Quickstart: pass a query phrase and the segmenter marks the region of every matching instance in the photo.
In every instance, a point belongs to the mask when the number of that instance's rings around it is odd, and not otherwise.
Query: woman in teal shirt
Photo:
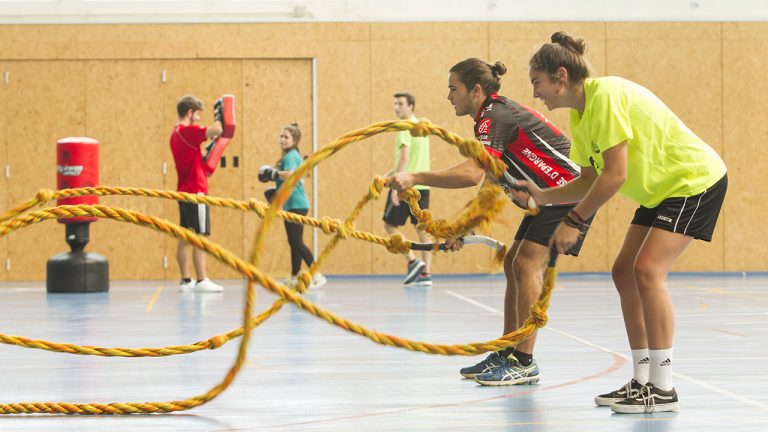
[[[276,189],[280,189],[284,182],[303,161],[303,157],[299,154],[298,147],[301,137],[301,132],[297,123],[292,123],[283,127],[279,136],[279,143],[282,151],[282,155],[275,168],[266,165],[261,167],[259,171],[259,180],[264,181],[276,181]],[[294,285],[298,274],[301,269],[301,261],[305,262],[308,267],[314,263],[313,254],[303,241],[303,225],[284,221],[285,228],[289,244],[291,257],[291,278],[288,285]],[[305,216],[309,213],[309,200],[303,185],[303,180],[300,180],[287,201],[283,204],[283,210]],[[321,273],[316,273],[314,277],[310,288],[316,288],[326,283],[326,279]]]
[[[618,77],[589,78],[589,69],[584,56],[585,42],[559,31],[531,57],[529,72],[534,97],[539,98],[550,110],[569,107],[573,140],[571,159],[581,166],[581,177],[560,188],[541,191],[529,186],[530,193],[538,204],[579,200],[578,205],[566,216],[550,240],[550,246],[562,252],[575,242],[588,225],[586,221],[618,191],[640,204],[632,221],[612,270],[613,279],[620,297],[625,326],[632,351],[634,378],[620,389],[595,397],[596,404],[609,406],[616,413],[639,413],[680,409],[677,394],[672,384],[672,347],[674,331],[674,313],[666,282],[669,269],[694,238],[710,242],[727,187],[726,167],[718,154],[697,136],[654,94],[640,85]]]

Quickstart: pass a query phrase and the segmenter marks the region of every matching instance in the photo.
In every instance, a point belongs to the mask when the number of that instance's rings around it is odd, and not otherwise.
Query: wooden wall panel
[[[373,120],[370,110],[371,104],[371,82],[370,69],[372,60],[370,42],[370,24],[347,24],[329,23],[324,29],[318,49],[318,122],[319,146],[325,146],[346,132],[369,125]],[[319,203],[317,203],[321,215],[343,220],[366,193],[373,177],[371,143],[364,141],[354,143],[323,162],[319,167],[318,187]],[[372,255],[373,245],[357,240],[349,240],[340,242],[331,258],[323,268],[326,274],[369,274],[373,272]],[[361,213],[357,221],[357,229],[372,231],[374,214],[372,207],[368,205]],[[329,237],[321,235],[319,239],[319,251],[327,244]]]
[[[14,143],[8,154],[11,175],[8,181],[7,201],[13,206],[30,199],[42,188],[56,189],[56,144],[59,139],[72,136],[83,136],[85,132],[85,67],[83,63],[71,61],[15,61],[6,63],[11,77],[7,89],[7,119],[14,119],[14,127],[6,129],[5,138],[7,143]],[[11,260],[11,269],[8,280],[44,280],[47,259],[55,254],[71,250],[64,240],[64,226],[54,221],[45,221],[9,235],[9,256]]]
[[[8,162],[7,155],[7,146],[5,134],[0,139],[0,205],[2,208],[1,213],[10,208],[12,204],[7,201],[8,180],[5,176],[5,167]],[[3,79],[0,83],[0,130],[6,131],[11,125],[7,117],[7,95],[8,87]],[[0,281],[6,280],[8,276],[8,272],[5,268],[5,264],[7,256],[7,252],[8,234],[0,239]],[[0,76],[2,76],[6,70],[7,66],[4,62],[0,62]]]
[[[146,25],[115,24],[117,25],[91,25],[75,27],[77,42],[81,58],[100,59],[119,58],[142,59],[175,58],[198,58],[197,44],[191,44],[190,34],[197,29],[205,28],[206,26],[197,24],[193,26]],[[88,57],[81,57],[84,53]]]
[[[79,25],[0,25],[0,48],[3,58],[24,60],[35,59],[116,59],[231,58],[310,58],[316,55],[318,35],[320,27],[337,25],[328,23],[320,24],[314,23],[208,24],[197,23],[189,25],[167,24],[101,24]]]
[[[210,125],[213,120],[212,107],[216,99],[227,93],[235,95],[237,104],[242,103],[242,60],[162,60],[161,65],[166,74],[166,81],[162,87],[162,107],[164,114],[164,131],[158,138],[164,145],[164,160],[168,165],[168,173],[165,180],[165,188],[176,190],[176,173],[169,143],[170,134],[178,119],[176,104],[179,98],[186,94],[194,94],[204,102],[204,110],[201,116],[201,124]],[[219,167],[209,179],[209,195],[240,199],[243,195],[243,167],[233,168],[231,159],[236,156],[242,159],[243,140],[241,132],[237,131],[223,155],[226,159],[226,167]],[[211,240],[238,254],[243,248],[243,227],[244,213],[240,211],[211,206]],[[208,272],[210,278],[239,277],[238,273],[209,255],[207,260]],[[170,202],[166,206],[166,217],[178,224],[178,204]],[[174,255],[169,257],[169,278],[173,279],[179,274]]]
[[[265,202],[264,190],[275,186],[275,182],[261,183],[257,178],[259,166],[266,164],[275,166],[281,155],[278,137],[282,127],[293,122],[298,123],[302,133],[299,150],[304,157],[312,152],[312,68],[310,59],[289,60],[245,60],[243,64],[243,82],[242,101],[238,115],[240,136],[243,142],[242,166],[244,182],[244,199],[254,198]],[[260,267],[274,277],[287,277],[290,273],[290,252],[282,220],[277,219],[271,228],[260,261]],[[251,256],[255,235],[262,221],[255,213],[248,213],[244,221],[244,247],[241,255],[247,259]],[[312,204],[312,176],[304,178],[304,186]],[[313,245],[311,228],[305,226],[304,241],[311,249]]]
[[[416,98],[416,117],[427,119],[463,136],[472,136],[472,117],[457,118],[447,96],[449,70],[455,63],[468,57],[485,56],[488,48],[487,25],[483,23],[377,23],[371,25],[371,112],[373,121],[396,120],[393,111],[393,94],[400,90],[410,90]],[[486,270],[490,252],[487,248],[473,247],[456,254],[433,254],[433,272],[473,273]],[[430,207],[434,218],[452,218],[477,192],[477,188],[450,190],[432,188]],[[372,152],[373,174],[382,175],[393,169],[395,133],[377,135],[367,144]],[[430,156],[432,170],[447,168],[465,160],[455,148],[433,135],[430,139]],[[385,248],[375,247],[373,253],[373,274],[405,273],[404,259],[393,257]],[[372,232],[386,236],[382,218],[386,200],[384,195],[373,207]],[[401,231],[410,240],[418,241],[418,235],[409,222]]]
[[[608,23],[607,28],[607,74],[621,76],[645,86],[656,94],[696,133],[719,153],[723,153],[722,130],[723,103],[722,84],[721,25],[717,23],[677,23],[673,25],[646,23]],[[687,249],[672,270],[719,271],[724,269],[723,246],[723,223],[718,223],[712,243],[696,241]],[[619,232],[626,232],[626,221],[611,221],[611,247],[613,256],[621,244]],[[691,65],[696,65],[694,71],[698,71],[693,80]]]
[[[316,29],[319,24],[280,23],[244,24],[198,24],[191,25],[176,25],[172,24],[156,25],[92,25],[76,27],[76,36],[80,53],[87,53],[88,58],[114,58],[116,53],[120,53],[121,58],[155,59],[164,58],[236,59],[249,58],[283,58],[312,57],[316,50]]]
[[[86,135],[100,141],[100,180],[102,185],[164,189],[162,166],[167,140],[168,124],[164,122],[163,114],[165,110],[161,96],[161,67],[158,61],[106,61],[85,61],[86,87]],[[110,278],[115,279],[161,279],[165,277],[163,256],[175,257],[175,251],[170,249],[165,235],[152,229],[109,220],[104,220],[92,225],[91,249],[106,256],[110,263]],[[123,197],[101,197],[100,203],[134,210],[156,217],[164,217],[164,200],[153,198]]]
[[[241,24],[223,27],[216,25],[207,30],[211,43],[202,45],[199,49],[200,54],[214,58],[221,57],[254,58],[290,58],[295,59],[315,57],[317,53],[318,37],[318,28],[335,25],[331,23],[318,24],[314,23],[265,23],[261,25]]]
[[[539,111],[562,131],[571,137],[567,109],[549,111],[538,99],[534,99],[528,73],[529,60],[539,47],[550,40],[550,35],[557,31],[565,31],[572,35],[584,38],[589,44],[587,54],[595,75],[601,75],[605,69],[605,25],[593,23],[491,23],[489,26],[490,54],[487,62],[503,61],[509,70],[502,78],[501,94]],[[597,215],[583,246],[578,259],[571,257],[562,257],[558,262],[559,271],[605,271],[611,258],[608,251],[608,222],[613,209],[604,207]],[[505,208],[504,219],[507,223],[498,225],[492,234],[497,238],[511,244],[523,212],[512,204]]]
[[[78,26],[70,25],[1,25],[0,30],[0,52],[4,59],[26,60],[43,59],[51,60],[62,59],[75,59],[82,58],[83,54],[77,41]]]
[[[12,79],[0,89],[0,125],[5,121],[7,158],[12,174],[0,196],[10,206],[32,196],[41,187],[55,188],[55,141],[66,136],[92,134],[107,136],[108,145],[124,139],[128,125],[149,130],[145,136],[130,138],[137,145],[162,147],[162,160],[168,164],[168,175],[159,180],[156,166],[125,180],[138,185],[157,184],[175,190],[175,173],[167,141],[176,119],[175,102],[183,93],[198,93],[208,105],[207,122],[212,102],[224,92],[236,93],[242,121],[227,154],[228,167],[211,178],[211,193],[237,197],[260,196],[263,185],[254,181],[256,165],[276,141],[277,125],[260,123],[266,112],[256,103],[261,91],[274,94],[261,75],[294,81],[296,93],[285,93],[270,106],[271,112],[293,114],[305,127],[305,141],[311,136],[311,127],[317,127],[320,145],[327,144],[343,133],[391,117],[391,93],[409,88],[417,95],[417,114],[462,135],[471,136],[471,119],[454,117],[446,97],[447,68],[468,56],[504,61],[510,69],[503,79],[502,93],[541,111],[568,134],[567,109],[548,113],[532,96],[527,77],[527,58],[556,30],[563,29],[588,40],[588,56],[597,75],[614,74],[639,82],[658,94],[696,133],[725,156],[732,186],[712,244],[697,242],[686,252],[674,270],[765,270],[765,253],[756,239],[766,234],[754,215],[760,214],[763,184],[749,175],[761,168],[754,156],[766,133],[760,107],[762,52],[766,51],[765,23],[421,23],[262,23],[189,25],[0,25],[0,60]],[[353,144],[319,166],[319,214],[342,219],[365,193],[373,176],[387,170],[392,158],[392,134]],[[561,262],[563,271],[607,271],[620,245],[636,204],[617,196],[600,211],[580,258]],[[61,225],[46,222],[11,235],[7,241],[12,264],[9,280],[44,279],[46,258],[67,249]],[[322,269],[329,274],[402,273],[402,262],[381,249],[358,241],[345,241]],[[213,216],[213,239],[246,255],[255,222],[230,210],[216,210]],[[121,82],[115,82],[115,91],[99,81],[105,75],[125,82],[127,100],[149,101],[159,73],[165,68],[168,78],[156,94],[160,123],[155,127],[150,108],[131,111],[129,106],[116,108],[123,118],[110,119],[101,95],[119,94]],[[436,259],[435,272],[484,272],[491,253],[471,250]],[[309,125],[307,76],[304,72],[310,57],[317,57],[319,110],[318,125]],[[434,192],[433,207],[437,217],[450,216],[473,192]],[[357,228],[382,234],[383,201],[363,210]],[[509,243],[521,214],[510,205],[492,235]],[[433,168],[445,167],[462,159],[453,149],[433,138]],[[162,245],[170,266],[165,274],[176,279],[175,242],[152,236],[141,244]],[[98,222],[93,247],[115,250],[116,240],[101,235],[113,222]],[[101,175],[104,180],[122,182],[129,169],[110,168]],[[174,222],[178,217],[176,203],[166,202],[160,214]],[[214,277],[238,277],[215,264],[210,264]],[[270,265],[287,273],[287,264],[277,252]],[[154,277],[156,269],[140,267],[141,278]],[[241,156],[241,169],[231,169],[231,156]],[[273,235],[284,246],[284,234],[278,225]],[[24,143],[24,152],[13,151],[13,143]],[[133,157],[121,147],[109,151]],[[119,259],[120,265],[133,263],[128,257]],[[158,205],[137,200],[138,207]],[[249,87],[258,82],[262,90]],[[322,234],[320,247],[328,240]]]
[[[764,120],[768,104],[765,95],[768,91],[768,83],[759,78],[765,69],[765,60],[768,55],[768,23],[728,23],[723,25],[723,112],[725,161],[728,168],[729,186],[725,209],[718,224],[723,230],[725,271],[765,271],[768,267],[768,250],[765,246],[765,240],[768,236],[768,226],[765,222],[767,188],[764,175],[768,166],[761,156],[768,134],[768,123]]]

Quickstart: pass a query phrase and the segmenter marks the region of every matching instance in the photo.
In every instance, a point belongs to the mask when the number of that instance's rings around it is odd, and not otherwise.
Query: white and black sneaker
[[[497,352],[492,352],[482,361],[474,365],[460,369],[460,373],[463,377],[473,379],[479,374],[487,373],[498,367],[502,366],[505,362],[506,359]]]
[[[312,281],[310,285],[309,289],[317,289],[327,284],[327,278],[323,275],[320,273],[316,273],[313,277]]]
[[[601,406],[611,406],[612,403],[636,396],[639,392],[643,385],[633,378],[629,382],[617,390],[596,396],[594,400],[596,405]]]
[[[208,278],[206,278],[197,282],[194,286],[193,290],[196,292],[221,292],[225,289],[221,286],[213,282]]]
[[[194,287],[196,283],[194,280],[189,280],[191,281],[186,282],[182,279],[179,284],[178,289],[181,292],[187,292],[191,291]]]
[[[419,259],[415,259],[407,265],[407,269],[406,276],[403,282],[404,285],[408,285],[415,281],[426,267],[426,263]]]
[[[611,411],[618,413],[625,413],[629,414],[638,413],[647,413],[673,411],[680,410],[677,394],[674,388],[667,391],[659,389],[649,382],[647,385],[643,386],[637,395],[611,404]]]
[[[475,377],[475,381],[479,384],[486,386],[530,385],[538,383],[540,379],[540,372],[536,360],[532,359],[531,365],[523,366],[512,354],[506,358],[502,358],[502,365],[486,373],[479,374]]]

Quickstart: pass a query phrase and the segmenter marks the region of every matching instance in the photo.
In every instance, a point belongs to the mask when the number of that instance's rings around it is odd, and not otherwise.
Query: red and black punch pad
[[[104,256],[97,253],[83,251],[89,240],[89,224],[98,220],[96,217],[85,216],[57,220],[65,225],[65,239],[72,251],[52,256],[47,263],[47,278],[46,285],[48,293],[68,293],[105,292],[109,290],[109,282],[108,261]],[[84,137],[70,137],[57,142],[57,189],[63,189],[99,186],[99,141]],[[98,204],[98,197],[94,195],[58,199],[57,205]]]
[[[206,153],[204,157],[206,175],[210,177],[219,165],[219,162],[224,151],[233,137],[236,128],[235,107],[235,95],[225,94],[214,103],[214,111],[220,113],[220,118],[223,130],[221,136],[217,137],[206,146]]]

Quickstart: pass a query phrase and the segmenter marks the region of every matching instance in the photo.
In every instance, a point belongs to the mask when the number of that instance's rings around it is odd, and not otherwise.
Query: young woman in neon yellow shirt
[[[529,72],[534,97],[541,99],[548,109],[570,108],[570,120],[573,137],[571,159],[582,167],[580,177],[564,186],[544,192],[529,186],[530,194],[538,204],[579,200],[578,205],[565,217],[551,238],[550,245],[561,252],[576,242],[591,216],[618,191],[640,204],[633,219],[612,269],[613,280],[619,293],[625,325],[632,353],[634,377],[620,389],[595,397],[596,405],[609,405],[616,413],[639,413],[680,409],[677,394],[672,384],[672,349],[674,329],[674,313],[666,282],[669,269],[694,238],[710,242],[727,187],[726,167],[718,154],[698,137],[653,93],[640,85],[619,77],[589,78],[589,69],[584,56],[585,42],[558,31],[530,59]]]

